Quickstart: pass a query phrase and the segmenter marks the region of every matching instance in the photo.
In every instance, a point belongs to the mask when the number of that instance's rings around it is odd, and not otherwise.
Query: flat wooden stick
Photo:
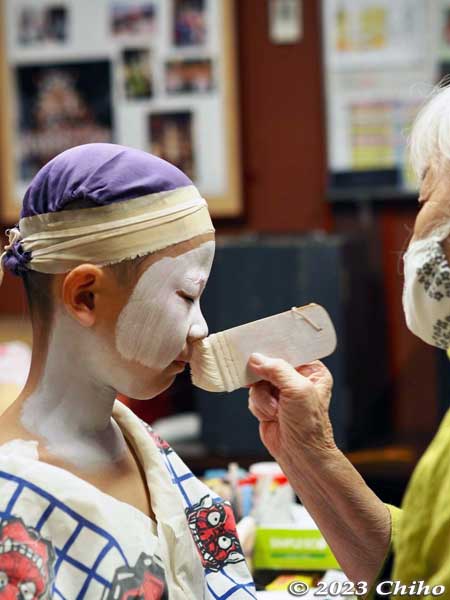
[[[298,366],[327,356],[333,352],[336,346],[336,334],[331,320],[326,310],[318,304],[311,304],[301,307],[295,307],[288,311],[214,334],[194,345],[194,353],[191,363],[192,380],[195,385],[209,391],[231,391],[258,381],[257,377],[247,369],[248,359],[253,352],[258,352],[270,357],[282,358],[294,366]]]

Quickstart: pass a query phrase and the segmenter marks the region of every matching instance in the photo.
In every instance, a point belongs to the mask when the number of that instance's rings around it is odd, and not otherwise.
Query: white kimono
[[[113,416],[139,458],[151,491],[152,505],[157,520],[157,524],[134,507],[101,492],[97,488],[65,470],[39,461],[35,443],[15,441],[0,447],[0,600],[39,600],[53,598],[64,600],[158,600],[168,598],[172,600],[233,600],[255,598],[255,589],[236,534],[234,518],[229,504],[212,494],[209,489],[194,476],[172,449],[120,402],[116,401]]]

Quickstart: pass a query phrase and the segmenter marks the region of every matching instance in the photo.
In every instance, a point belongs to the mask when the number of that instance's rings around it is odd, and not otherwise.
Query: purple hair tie
[[[31,251],[25,251],[22,245],[20,231],[16,228],[6,230],[6,233],[9,239],[9,243],[5,246],[2,261],[2,265],[3,269],[6,269],[19,277],[29,270],[28,269],[27,265],[30,261],[32,256]]]

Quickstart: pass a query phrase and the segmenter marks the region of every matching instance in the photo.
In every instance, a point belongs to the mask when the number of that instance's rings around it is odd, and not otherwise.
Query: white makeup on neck
[[[38,386],[23,404],[21,420],[25,428],[45,439],[47,448],[50,453],[73,464],[83,470],[92,470],[115,462],[125,455],[126,445],[123,435],[111,416],[116,391],[106,385],[101,375],[106,367],[107,357],[99,341],[90,330],[81,327],[61,309],[56,309],[44,372]]]
[[[133,376],[111,348],[89,328],[82,327],[61,308],[56,308],[49,343],[49,348],[42,376],[37,387],[23,403],[21,421],[27,430],[44,439],[47,450],[53,455],[74,465],[81,470],[93,470],[110,465],[126,455],[127,447],[122,433],[111,417],[116,393],[130,388],[130,380]],[[119,316],[115,331],[116,346],[123,357],[161,371],[177,359],[184,348],[188,337],[199,338],[207,335],[207,327],[200,310],[199,297],[210,272],[215,244],[211,241],[174,258],[165,257],[154,264],[143,273]],[[183,295],[194,299],[191,303]]]
[[[164,257],[149,267],[139,279],[126,305],[119,316],[116,328],[116,345],[119,352],[125,359],[137,362],[149,368],[164,369],[177,359],[185,346],[188,338],[199,339],[207,335],[207,326],[200,311],[199,298],[211,270],[215,245],[214,241],[208,241],[194,249],[175,257]]]

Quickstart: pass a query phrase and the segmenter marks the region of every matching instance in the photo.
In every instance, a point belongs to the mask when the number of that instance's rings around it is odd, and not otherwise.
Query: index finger
[[[280,389],[295,386],[295,387],[302,386],[306,380],[303,375],[297,372],[295,368],[282,359],[267,357],[258,353],[253,353],[250,357],[248,365],[255,373],[263,379],[270,382],[276,387]]]

